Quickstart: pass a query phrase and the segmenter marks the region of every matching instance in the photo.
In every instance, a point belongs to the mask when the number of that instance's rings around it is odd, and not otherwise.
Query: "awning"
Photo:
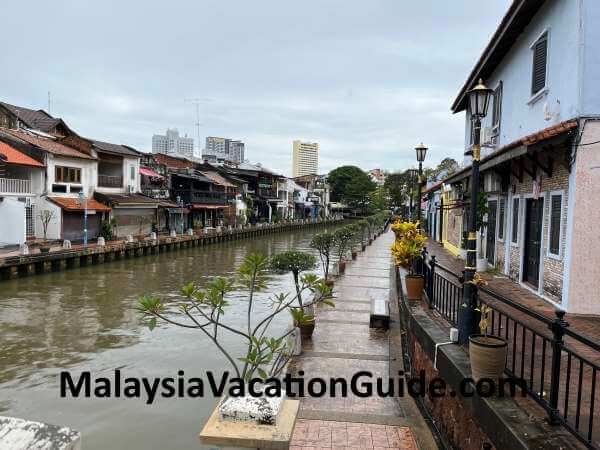
[[[228,181],[223,177],[219,174],[215,172],[206,171],[202,171],[201,173],[208,178],[214,182],[214,184],[219,185],[225,187],[232,187],[232,188],[236,187],[236,186]]]
[[[96,191],[94,195],[98,200],[107,203],[116,208],[150,208],[157,209],[161,201],[144,195],[135,193],[129,194],[109,194]]]
[[[194,210],[209,209],[224,209],[228,207],[228,205],[221,205],[201,204],[192,204],[191,203],[190,208]]]
[[[139,171],[140,173],[141,174],[152,178],[163,179],[164,179],[164,177],[151,169],[144,167],[140,167]]]
[[[9,164],[19,165],[43,168],[45,165],[37,161],[25,154],[17,150],[11,146],[5,143],[0,141],[0,161]]]
[[[111,208],[103,204],[92,198],[88,199],[87,198],[87,202],[81,203],[78,198],[58,197],[47,197],[47,199],[54,203],[58,205],[61,209],[69,211],[76,211],[83,212],[85,208],[89,211],[106,212],[110,211]]]

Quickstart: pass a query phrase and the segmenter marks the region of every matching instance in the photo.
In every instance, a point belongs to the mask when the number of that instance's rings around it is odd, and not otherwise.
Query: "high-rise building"
[[[299,140],[293,140],[293,165],[292,169],[293,173],[293,177],[296,177],[313,174],[317,174],[318,170],[318,162],[319,144],[317,143],[303,142]]]
[[[188,138],[187,134],[181,138],[177,129],[168,129],[165,135],[153,135],[152,142],[152,153],[160,153],[168,155],[181,156],[189,157],[190,158],[194,156],[194,142],[193,138]]]
[[[245,145],[242,141],[219,137],[207,137],[204,151],[203,152],[203,158],[209,160],[217,160],[230,161],[238,163],[242,163],[244,160]]]

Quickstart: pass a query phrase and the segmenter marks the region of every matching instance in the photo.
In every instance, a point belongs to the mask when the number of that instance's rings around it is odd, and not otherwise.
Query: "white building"
[[[293,145],[292,166],[293,178],[306,175],[312,175],[317,174],[318,170],[319,143],[304,142],[299,140],[294,140]]]
[[[187,133],[184,137],[180,137],[179,133],[177,129],[168,129],[165,135],[153,135],[152,140],[152,153],[160,153],[168,155],[189,157],[190,158],[194,156],[194,139],[187,137]]]
[[[241,141],[227,138],[210,136],[206,138],[205,148],[202,155],[203,159],[212,162],[222,162],[227,161],[237,163],[243,163],[245,158],[245,144]]]

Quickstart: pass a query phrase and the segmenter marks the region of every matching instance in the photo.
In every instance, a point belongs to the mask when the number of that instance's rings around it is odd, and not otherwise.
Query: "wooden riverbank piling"
[[[95,265],[116,260],[158,254],[171,251],[257,237],[285,231],[294,231],[306,228],[311,228],[339,224],[343,220],[331,220],[314,222],[303,220],[282,224],[262,224],[242,226],[237,228],[224,228],[219,231],[213,230],[197,234],[159,236],[155,239],[149,238],[134,242],[118,241],[105,242],[103,246],[94,244],[87,247],[73,245],[69,248],[64,248],[46,253],[36,253],[24,255],[0,257],[0,280],[7,280],[12,278],[29,276],[33,274],[42,274],[49,271],[53,272],[91,265]]]

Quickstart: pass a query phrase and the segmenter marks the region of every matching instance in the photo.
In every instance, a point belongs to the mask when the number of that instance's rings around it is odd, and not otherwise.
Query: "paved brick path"
[[[372,372],[375,377],[389,378],[389,332],[369,328],[370,304],[373,298],[390,299],[390,265],[389,248],[393,240],[393,233],[387,233],[378,238],[357,260],[348,264],[345,275],[337,279],[335,284],[336,308],[320,307],[317,312],[317,324],[312,340],[303,343],[303,354],[292,362],[291,371],[303,370],[305,379],[316,377],[341,377],[349,381],[356,372],[365,370]],[[342,449],[417,449],[417,440],[420,448],[431,449],[433,440],[411,398],[376,397],[362,398],[350,394],[345,398],[322,398],[306,397],[301,400],[300,416],[291,445],[291,450]]]

